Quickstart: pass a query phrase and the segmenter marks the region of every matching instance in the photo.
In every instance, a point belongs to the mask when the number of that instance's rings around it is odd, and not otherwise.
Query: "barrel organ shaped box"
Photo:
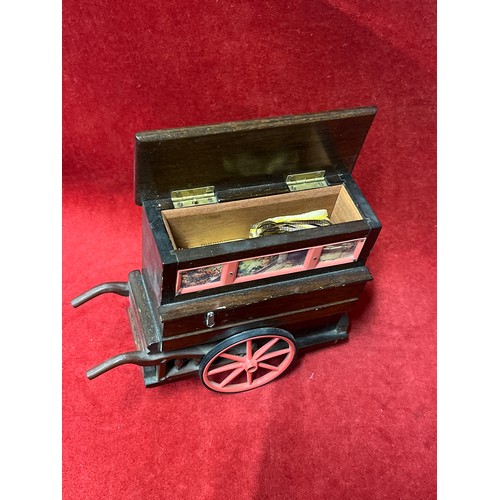
[[[245,324],[250,320],[297,312],[318,306],[357,299],[361,284],[372,279],[364,265],[382,226],[351,175],[355,163],[376,111],[373,107],[140,133],[136,134],[135,161],[135,201],[143,207],[143,273],[146,284],[162,321],[164,339],[175,338],[174,346],[181,346],[195,338],[197,342],[216,337],[218,330]],[[249,238],[249,229],[261,220],[306,212],[326,209],[331,225],[255,238]],[[359,280],[336,293],[328,286],[328,276],[357,267]],[[214,312],[208,336],[198,337],[195,332],[207,330],[206,317],[208,310]],[[190,339],[178,339],[183,334],[189,334]]]
[[[142,270],[130,272],[128,283],[108,283],[96,287],[72,301],[75,307],[101,293],[110,291],[131,297],[128,313],[137,351],[117,355],[86,373],[91,379],[120,364],[134,363],[142,366],[146,386],[151,387],[198,372],[207,388],[222,392],[237,392],[263,385],[289,366],[298,348],[347,338],[348,312],[355,306],[366,283],[373,278],[365,264],[382,226],[351,174],[375,114],[375,107],[352,109],[137,133],[135,139],[135,200],[142,208]],[[223,374],[223,381],[214,381],[213,374]]]

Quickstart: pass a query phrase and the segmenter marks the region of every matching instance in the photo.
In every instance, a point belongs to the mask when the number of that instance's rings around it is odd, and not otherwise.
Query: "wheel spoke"
[[[259,366],[260,368],[264,368],[269,370],[276,371],[280,370],[280,368],[279,366],[275,366],[265,363],[263,363],[259,362]]]
[[[264,355],[259,358],[259,364],[263,361],[279,356],[290,353],[291,349],[290,348],[287,348],[275,351],[274,351]]]
[[[240,368],[235,370],[219,384],[219,387],[223,388],[233,380],[244,371],[244,368]]]
[[[227,359],[238,362],[240,362],[242,361],[242,357],[240,356],[234,355],[227,353],[221,353],[219,356],[219,357]]]
[[[247,384],[250,385],[252,384],[253,380],[253,376],[252,372],[248,371],[247,372]]]
[[[253,355],[252,346],[252,340],[250,339],[246,341],[246,358],[249,360],[251,360]]]
[[[274,338],[265,344],[255,352],[254,357],[257,360],[261,356],[273,346],[281,339],[278,338]]]
[[[233,370],[238,368],[242,366],[240,362],[236,362],[234,363],[229,363],[224,365],[217,368],[215,368],[207,372],[207,375],[211,376],[214,375],[225,372],[226,371]]]

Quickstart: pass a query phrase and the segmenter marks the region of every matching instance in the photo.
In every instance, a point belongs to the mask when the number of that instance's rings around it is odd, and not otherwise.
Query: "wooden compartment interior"
[[[294,215],[321,209],[326,209],[333,224],[343,223],[363,219],[344,186],[337,185],[317,189],[242,200],[231,202],[170,210],[163,210],[162,215],[165,226],[175,248],[180,249],[192,248],[227,241],[239,240],[248,238],[249,230],[252,225],[268,218],[287,215]]]

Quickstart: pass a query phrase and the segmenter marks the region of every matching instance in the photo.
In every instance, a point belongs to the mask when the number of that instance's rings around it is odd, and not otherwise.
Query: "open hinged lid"
[[[375,106],[354,109],[226,123],[211,125],[142,132],[136,134],[135,153],[135,191],[136,203],[140,205],[146,200],[169,199],[188,194],[200,187],[209,198],[213,191],[220,201],[291,191],[300,188],[300,182],[321,185],[325,178],[332,181],[341,173],[351,173],[375,114]]]

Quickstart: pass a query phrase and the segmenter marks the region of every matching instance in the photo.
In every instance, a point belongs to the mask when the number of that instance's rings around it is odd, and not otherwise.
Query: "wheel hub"
[[[251,360],[246,360],[243,364],[243,368],[249,373],[253,373],[258,370],[258,362],[254,360],[250,359]]]

